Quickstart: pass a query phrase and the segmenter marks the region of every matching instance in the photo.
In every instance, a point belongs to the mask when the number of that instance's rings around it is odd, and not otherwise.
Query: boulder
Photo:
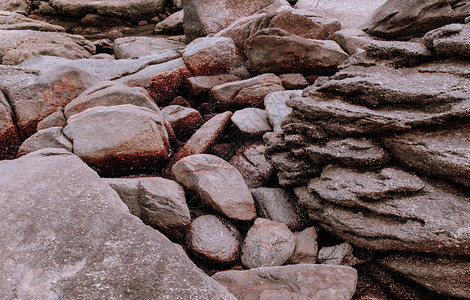
[[[190,261],[181,248],[172,243],[164,236],[131,215],[114,190],[92,170],[77,157],[62,149],[44,149],[11,161],[0,162],[0,231],[4,245],[0,259],[0,299],[26,298],[61,299],[85,298],[90,299],[127,297],[131,298],[212,299],[235,299],[227,290],[202,272]]]
[[[64,110],[63,108],[59,108],[54,112],[52,113],[42,120],[37,124],[37,131],[53,127],[65,127],[67,123],[67,121],[64,114]]]
[[[226,83],[240,80],[240,78],[236,76],[229,74],[219,74],[221,75],[205,76],[201,76],[191,77],[187,79],[188,88],[191,95],[195,96],[205,92],[210,92],[210,90],[216,86]]]
[[[302,74],[298,73],[291,73],[287,74],[280,74],[279,77],[281,79],[283,87],[288,90],[293,90],[306,88],[309,84],[308,82]]]
[[[458,0],[416,0],[412,2],[405,0],[388,0],[370,16],[360,27],[369,34],[390,39],[398,39],[403,40],[422,36],[429,31],[452,23],[463,23],[465,19],[470,13],[470,2]]]
[[[292,109],[286,105],[286,101],[293,95],[301,96],[302,91],[298,90],[296,91],[289,91],[275,92],[268,94],[264,99],[264,104],[266,113],[267,112],[269,120],[273,127],[274,132],[278,132],[282,131],[281,125],[282,119],[292,112]]]
[[[255,73],[304,73],[308,74],[319,73],[330,73],[335,71],[339,65],[343,63],[349,56],[335,42],[330,40],[320,40],[306,39],[289,33],[280,29],[271,29],[267,28],[259,31],[245,41],[245,53],[248,59],[247,66],[249,71]]]
[[[253,300],[260,299],[304,299],[347,300],[352,299],[356,288],[357,278],[357,271],[350,267],[340,266],[314,265],[301,264],[275,267],[266,267],[240,271],[225,271],[217,273],[211,277],[224,286],[239,299]]]
[[[251,135],[259,135],[272,130],[270,123],[269,125],[268,117],[267,113],[263,110],[258,108],[244,108],[244,109],[236,111],[231,118],[231,120],[236,127],[243,133]]]
[[[177,137],[181,140],[186,140],[204,123],[201,114],[195,109],[182,106],[178,105],[171,105],[164,107],[161,111],[163,116],[171,125]]]
[[[123,79],[127,85],[148,87],[149,93],[156,102],[159,103],[171,100],[185,91],[185,83],[187,79],[192,76],[191,72],[187,68],[182,58],[179,58],[174,60],[147,68],[129,77]],[[150,76],[150,86],[147,80]]]
[[[426,34],[423,39],[424,42],[428,48],[433,50],[438,54],[444,56],[457,56],[470,57],[470,22],[466,24],[450,24],[437,29],[431,31]]]
[[[33,30],[37,31],[58,32],[65,32],[65,29],[61,26],[50,24],[46,22],[29,18],[24,16],[21,14],[13,12],[3,11],[2,6],[5,4],[0,4],[0,30]],[[16,1],[20,2],[25,0]]]
[[[242,220],[246,221],[256,218],[256,210],[252,196],[241,174],[235,168],[225,161],[217,156],[206,154],[196,154],[180,159],[172,168],[173,172],[178,182],[187,188],[199,194],[205,204],[209,206],[216,211],[234,220]]]
[[[0,30],[0,63],[7,65],[17,65],[26,60],[34,56],[43,55],[57,56],[72,59],[88,58],[94,53],[96,49],[93,43],[80,36],[63,33],[28,30]]]
[[[258,12],[274,12],[291,8],[289,4],[286,0],[256,0],[248,2],[241,0],[237,0],[229,2],[225,0],[183,0],[184,18],[184,29],[187,40],[191,41],[199,37],[206,36],[212,33],[215,33],[226,27],[235,20],[241,17],[246,17]]]
[[[359,49],[363,49],[363,47],[371,42],[374,38],[374,37],[357,28],[352,28],[348,29],[345,29],[337,31],[331,34],[328,39],[335,41],[344,51],[350,55],[352,55]]]
[[[244,266],[248,268],[255,268],[277,266],[283,265],[294,252],[295,244],[295,236],[288,228],[285,224],[267,219],[257,218],[252,226],[248,231],[242,246],[241,261]]]
[[[217,265],[230,265],[236,262],[239,258],[242,238],[236,227],[228,221],[217,216],[213,215],[202,215],[192,221],[186,236],[186,244],[189,250],[197,257],[207,262]]]
[[[318,248],[317,239],[318,235],[318,231],[316,227],[309,227],[301,231],[293,232],[296,238],[296,242],[294,252],[290,258],[288,259],[287,263],[292,264],[314,264],[317,262]]]
[[[116,59],[131,59],[140,58],[144,56],[152,55],[156,55],[167,52],[169,50],[173,50],[176,54],[176,50],[183,49],[185,46],[185,44],[164,38],[142,37],[125,37],[114,40],[114,52]]]
[[[162,115],[149,109],[132,105],[121,105],[117,106],[105,107],[100,106],[88,109],[69,118],[63,133],[72,141],[74,154],[78,156],[85,162],[101,173],[108,175],[115,175],[139,173],[145,171],[157,170],[162,167],[168,158],[170,153],[169,137],[164,125]]]
[[[203,76],[223,74],[229,71],[235,58],[236,50],[234,42],[230,38],[222,37],[202,37],[193,41],[189,44],[186,47],[182,52],[182,57],[188,68],[194,76]]]
[[[154,29],[154,33],[159,34],[163,33],[170,34],[184,34],[183,23],[184,10],[179,10],[166,18],[162,21],[157,24]]]
[[[178,239],[183,238],[189,226],[191,219],[189,209],[186,203],[185,192],[182,186],[174,181],[158,177],[138,177],[134,178],[108,178],[104,180],[117,192],[121,199],[129,209],[130,213],[140,218],[145,224],[149,225],[158,230],[169,238]]]
[[[345,265],[352,266],[356,264],[356,260],[353,255],[353,247],[348,243],[343,243],[334,246],[326,247],[322,247],[318,253],[318,263],[323,264],[341,265]]]
[[[368,56],[374,59],[388,60],[388,64],[396,68],[407,67],[412,67],[420,64],[420,63],[428,61],[432,59],[432,52],[425,47],[422,43],[407,41],[381,41],[373,40],[363,46],[366,51]]]
[[[21,145],[18,151],[17,158],[40,149],[49,148],[62,148],[72,153],[72,145],[71,141],[67,139],[63,133],[63,127],[53,127],[37,131],[36,133],[24,141]]]

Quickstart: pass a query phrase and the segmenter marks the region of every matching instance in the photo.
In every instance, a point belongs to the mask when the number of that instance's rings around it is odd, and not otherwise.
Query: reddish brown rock
[[[21,140],[14,121],[13,119],[12,112],[10,105],[2,93],[0,91],[0,156],[0,160],[5,159],[14,158],[21,143]]]
[[[317,238],[318,236],[318,230],[314,227],[309,227],[302,231],[294,232],[294,234],[296,237],[296,243],[293,255],[286,261],[290,264],[315,264],[317,260],[318,250]]]
[[[204,92],[209,92],[213,88],[218,85],[220,85],[228,82],[237,81],[241,79],[236,76],[229,74],[222,74],[220,75],[191,77],[187,79],[188,86],[190,94],[194,96],[200,94]]]
[[[283,74],[279,75],[280,80],[281,79],[283,87],[288,90],[302,89],[307,87],[310,84],[308,82],[302,74],[298,73],[290,73],[288,74]]]
[[[186,79],[192,76],[191,72],[188,69],[181,58],[166,63],[167,67],[163,68],[161,65],[162,70],[153,76],[150,80],[150,85],[148,91],[152,98],[158,103],[164,102],[170,100],[183,93],[185,89],[185,85]]]
[[[163,116],[171,125],[177,137],[181,140],[185,140],[191,136],[203,123],[202,117],[198,111],[192,108],[176,105],[170,105],[161,109]]]

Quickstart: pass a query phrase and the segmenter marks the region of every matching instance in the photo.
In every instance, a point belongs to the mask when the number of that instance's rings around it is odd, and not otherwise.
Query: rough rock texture
[[[177,181],[187,188],[196,192],[208,206],[228,217],[235,220],[251,220],[256,218],[256,211],[253,199],[249,190],[241,174],[235,168],[225,161],[217,156],[206,154],[198,154],[183,158],[176,163],[172,168]]]
[[[220,74],[222,75],[206,76],[201,76],[191,77],[187,79],[189,93],[194,96],[198,95],[205,92],[210,92],[211,89],[218,85],[234,81],[240,80],[240,78],[236,76],[229,74]]]
[[[428,48],[434,50],[439,54],[445,56],[459,56],[470,57],[470,23],[465,24],[450,24],[434,30],[427,33],[424,37],[424,42]]]
[[[98,14],[104,16],[117,17],[127,19],[134,21],[139,21],[145,18],[151,17],[163,12],[167,1],[163,0],[133,0],[124,2],[119,0],[104,0],[100,1],[88,0],[50,0],[50,4],[59,14],[69,16],[76,18],[81,18],[90,13]]]
[[[2,208],[0,212],[0,230],[3,241],[7,241],[0,256],[0,297],[4,299],[25,298],[61,299],[84,298],[88,299],[125,297],[130,298],[209,299],[235,299],[229,292],[194,266],[181,249],[158,232],[147,226],[131,214],[113,190],[77,157],[63,150],[45,149],[14,160],[0,162],[0,200]]]
[[[182,93],[185,89],[185,85],[186,79],[192,76],[192,75],[181,58],[179,58],[156,66],[152,69],[147,68],[141,71],[146,73],[142,74],[137,73],[133,75],[137,78],[129,78],[125,79],[127,84],[131,83],[134,87],[133,81],[135,81],[135,86],[147,86],[149,93],[157,103],[163,102],[174,99],[174,98]],[[146,84],[145,82],[150,74],[150,85],[148,86],[148,79]]]
[[[318,248],[317,239],[318,235],[318,231],[316,227],[310,227],[301,231],[293,232],[296,237],[296,243],[293,255],[288,259],[287,263],[292,264],[315,264],[317,260]]]
[[[443,256],[439,257],[427,255],[393,254],[379,260],[379,264],[403,276],[419,283],[431,290],[441,294],[466,299],[470,299],[470,260],[468,256],[464,257],[447,257]]]
[[[30,10],[31,9],[29,1],[25,0],[3,0],[0,4],[0,10],[2,11],[6,11],[22,13],[27,14]]]
[[[184,16],[184,29],[187,40],[191,41],[199,37],[205,36],[217,32],[226,27],[235,20],[241,17],[249,16],[258,12],[274,12],[290,8],[289,2],[282,0],[256,0],[247,2],[242,0],[229,1],[225,0],[183,0]]]
[[[155,170],[162,167],[164,163],[168,158],[170,153],[170,148],[168,134],[165,128],[161,114],[146,108],[130,105],[121,105],[117,106],[105,107],[100,106],[88,109],[69,118],[63,133],[73,142],[73,151],[85,162],[103,174],[111,175],[139,173],[145,170]]]
[[[297,73],[328,73],[336,70],[338,66],[346,60],[348,56],[339,46],[336,42],[329,40],[320,40],[306,39],[289,33],[281,29],[262,29],[245,41],[245,52],[248,59],[247,64],[248,69],[254,73]]]
[[[365,45],[369,44],[374,38],[360,29],[352,28],[350,29],[345,29],[337,31],[331,34],[328,39],[335,41],[344,51],[350,55],[353,55],[358,49],[362,49]]]
[[[286,105],[286,101],[293,95],[301,96],[302,91],[298,90],[296,91],[289,91],[275,92],[268,94],[264,99],[264,104],[266,113],[267,112],[270,122],[273,126],[274,132],[278,132],[282,131],[281,125],[282,119],[292,112],[292,109]]]
[[[163,116],[171,125],[177,137],[181,140],[186,140],[203,124],[203,120],[201,115],[198,111],[194,109],[178,105],[170,105],[165,107],[161,111]]]
[[[21,140],[15,123],[13,119],[12,110],[10,104],[7,100],[3,93],[0,92],[0,156],[0,160],[10,158],[14,158],[21,143]]]
[[[93,43],[80,36],[63,33],[38,31],[32,30],[0,30],[0,63],[7,65],[17,65],[34,56],[43,55],[57,56],[72,59],[88,58],[94,53],[96,49]]]
[[[239,299],[253,300],[258,299],[313,299],[336,300],[347,300],[352,299],[355,291],[357,280],[357,271],[351,267],[341,266],[311,265],[302,264],[286,266],[257,268],[243,271],[227,271],[219,272],[211,277],[226,287]]]
[[[151,55],[159,54],[165,51],[175,49],[173,50],[183,49],[185,46],[185,44],[175,41],[164,38],[144,37],[125,37],[114,40],[114,51],[116,59],[129,59],[140,58],[144,56]]]
[[[154,29],[154,33],[159,34],[159,33],[174,34],[182,34],[184,33],[183,22],[184,12],[183,10],[179,10],[163,20],[156,25]]]
[[[344,265],[348,265],[350,266],[355,265],[356,261],[353,255],[353,247],[347,243],[343,243],[338,245],[329,247],[322,247],[318,253],[318,262],[322,264]]]
[[[470,2],[463,0],[416,0],[412,2],[405,0],[389,0],[378,9],[361,25],[361,29],[370,34],[385,38],[408,39],[414,37],[423,36],[426,32],[450,23],[463,23],[464,19],[470,14]]]
[[[290,73],[286,74],[283,74],[279,75],[280,80],[281,79],[283,87],[290,90],[301,89],[305,88],[310,85],[309,84],[308,82],[302,74],[298,73]]]
[[[46,129],[40,130],[30,137],[23,142],[20,147],[18,151],[17,157],[19,157],[38,150],[46,148],[62,148],[72,153],[72,145],[71,141],[67,139],[63,133],[63,127],[52,127]]]
[[[304,229],[308,224],[308,217],[305,208],[297,204],[297,199],[294,195],[287,192],[283,189],[277,188],[270,188],[262,187],[251,190],[257,208],[258,214],[261,217],[282,223],[288,226],[291,231],[298,231]]]
[[[226,220],[214,215],[202,215],[192,221],[186,236],[186,244],[188,248],[194,255],[207,262],[219,265],[231,265],[239,259],[242,238],[236,227]]]
[[[170,238],[178,239],[184,237],[186,231],[191,221],[190,213],[186,203],[185,192],[182,186],[174,181],[158,177],[138,177],[136,178],[107,178],[105,180],[118,194],[123,202],[128,206],[130,213],[140,218],[144,223],[153,227]]]
[[[60,32],[65,32],[65,29],[62,27],[26,17],[18,13],[4,11],[3,12],[1,8],[2,4],[0,4],[0,30],[33,30],[37,31]]]
[[[272,129],[269,123],[267,114],[264,110],[256,108],[246,108],[241,110],[237,110],[232,117],[231,120],[234,124],[241,132],[252,135],[257,135],[262,134]]]
[[[248,268],[254,268],[276,266],[282,266],[294,252],[295,244],[295,236],[288,228],[285,224],[270,220],[261,218],[257,218],[252,226],[248,231],[242,246],[241,261],[244,266]]]

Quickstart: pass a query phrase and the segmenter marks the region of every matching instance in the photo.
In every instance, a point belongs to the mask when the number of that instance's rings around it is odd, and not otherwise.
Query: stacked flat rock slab
[[[290,96],[286,103],[292,111],[281,123],[282,132],[265,134],[267,158],[279,171],[280,184],[294,186],[300,203],[306,207],[310,216],[317,224],[355,246],[373,250],[407,251],[407,260],[421,270],[414,275],[409,266],[395,258],[387,260],[383,265],[440,293],[462,297],[465,282],[454,279],[444,286],[432,283],[429,275],[419,275],[430,271],[429,266],[436,266],[447,261],[462,267],[470,256],[470,222],[464,213],[470,210],[468,168],[469,134],[467,128],[470,115],[470,79],[462,66],[469,63],[463,55],[466,43],[464,37],[468,24],[450,24],[426,34],[425,42],[374,41],[363,46],[334,76],[319,78],[315,84],[305,89],[301,95]],[[421,260],[422,253],[434,253],[434,260]],[[304,166],[317,166],[314,171]],[[456,59],[442,61],[443,57]],[[455,11],[465,8],[464,4]],[[459,277],[453,273],[452,278]]]

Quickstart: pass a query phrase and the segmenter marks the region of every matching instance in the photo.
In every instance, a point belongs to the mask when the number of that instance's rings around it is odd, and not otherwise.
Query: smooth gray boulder
[[[114,40],[114,52],[116,59],[134,59],[139,58],[150,55],[156,55],[167,52],[172,49],[176,54],[178,49],[183,49],[186,45],[180,42],[175,41],[164,38],[144,37],[122,37]]]
[[[278,132],[282,131],[281,124],[282,120],[289,114],[292,112],[292,109],[286,105],[286,101],[293,95],[301,96],[302,90],[297,90],[295,91],[288,91],[274,92],[269,94],[264,98],[264,102],[265,110],[268,114],[269,120],[273,127],[274,132]]]
[[[271,126],[268,121],[268,117],[267,113],[263,110],[258,108],[244,108],[235,112],[231,119],[234,125],[243,133],[251,135],[259,135],[272,130]]]
[[[67,139],[63,133],[63,127],[53,127],[37,131],[36,133],[24,141],[21,145],[18,151],[17,157],[19,157],[38,150],[46,148],[61,148],[71,152],[73,146],[70,140]]]

